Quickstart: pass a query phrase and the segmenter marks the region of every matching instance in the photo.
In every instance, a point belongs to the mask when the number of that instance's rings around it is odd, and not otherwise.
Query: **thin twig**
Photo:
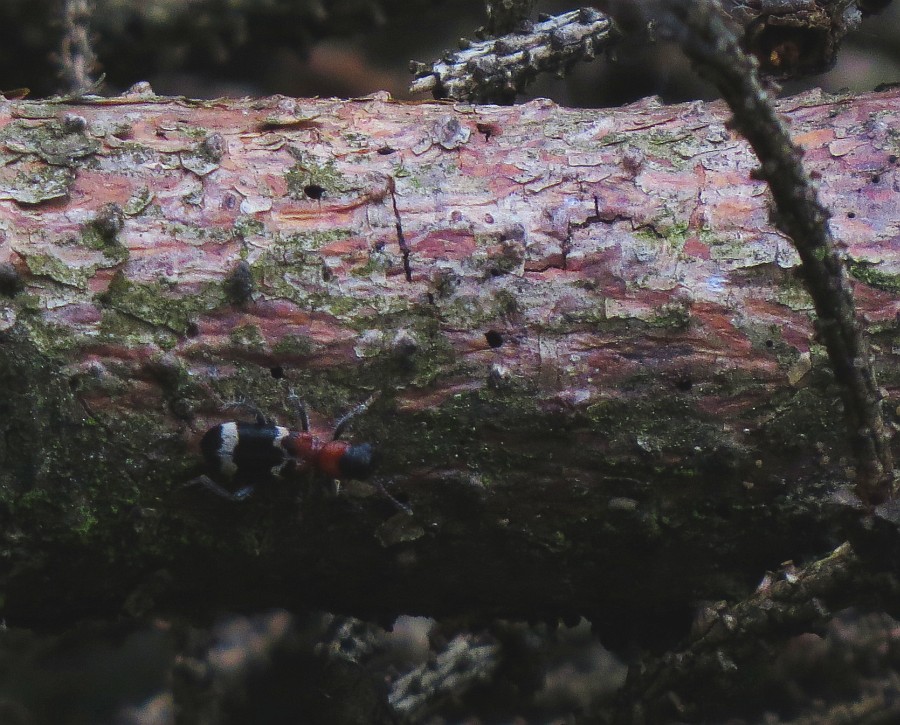
[[[449,54],[432,65],[417,63],[410,64],[416,77],[411,87],[412,92],[431,91],[434,97],[480,102],[509,101],[541,72],[562,71],[580,60],[592,60],[598,51],[608,47],[615,37],[609,18],[590,8],[582,9],[551,17],[501,38],[469,43],[462,51]]]
[[[733,124],[748,141],[762,164],[756,175],[767,182],[774,199],[779,227],[790,237],[802,261],[802,274],[816,311],[818,331],[826,347],[840,390],[849,432],[849,440],[857,465],[856,493],[866,504],[875,505],[893,497],[895,492],[893,462],[888,431],[882,418],[881,399],[871,364],[868,346],[857,321],[853,296],[843,258],[837,251],[828,223],[830,215],[802,163],[802,150],[795,144],[760,81],[757,60],[744,52],[716,0],[651,0],[642,5],[659,30],[674,37],[701,72],[715,84],[733,112]],[[615,17],[618,3],[612,2],[609,9]]]
[[[796,634],[823,629],[836,613],[850,604],[877,603],[891,596],[892,580],[872,573],[863,566],[850,544],[844,543],[821,559],[799,567],[788,561],[778,571],[766,573],[753,595],[733,605],[717,602],[701,607],[696,616],[689,639],[682,649],[643,663],[630,672],[625,688],[619,695],[618,722],[664,722],[701,719],[710,715],[709,711],[724,704],[714,693],[729,693],[728,697],[737,697],[741,687],[753,687],[747,672],[759,672],[771,664],[783,643]]]
[[[96,84],[93,75],[97,68],[97,59],[92,46],[90,34],[90,21],[93,9],[92,0],[63,0],[64,17],[63,22],[63,35],[60,54],[61,76],[66,90],[74,94],[82,93]]]

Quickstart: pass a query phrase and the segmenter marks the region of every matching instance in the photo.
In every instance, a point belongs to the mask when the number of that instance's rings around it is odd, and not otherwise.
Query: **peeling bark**
[[[0,105],[0,291],[3,297],[0,376],[6,395],[0,442],[4,612],[8,621],[33,625],[110,612],[206,612],[227,607],[319,607],[386,619],[399,612],[547,617],[586,614],[610,636],[682,621],[697,598],[735,598],[751,590],[763,571],[828,549],[832,520],[827,495],[851,478],[835,386],[791,245],[769,219],[769,198],[747,145],[728,130],[722,104],[660,105],[652,100],[615,110],[568,110],[542,100],[514,107],[395,103],[381,96],[353,101],[272,99],[197,103],[147,94],[69,104],[6,102]],[[887,410],[897,409],[900,291],[898,90],[850,99],[811,93],[780,102],[833,213],[832,230],[844,244],[860,316],[868,330]],[[211,425],[235,417],[224,404],[244,396],[285,422],[290,388],[301,393],[320,428],[375,391],[382,394],[350,434],[380,446],[384,483],[415,512],[400,514],[365,484],[347,484],[336,498],[315,480],[270,489],[239,505],[183,485],[199,465],[195,442]]]

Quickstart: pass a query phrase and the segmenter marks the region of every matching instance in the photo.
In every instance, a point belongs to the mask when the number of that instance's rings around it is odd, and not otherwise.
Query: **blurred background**
[[[432,62],[448,50],[457,50],[459,38],[470,38],[485,21],[484,0],[235,0],[18,0],[0,2],[0,90],[29,88],[33,98],[69,90],[59,72],[66,8],[81,7],[95,61],[91,75],[105,74],[104,93],[116,93],[139,81],[148,81],[157,93],[201,98],[269,95],[354,97],[385,89],[398,99],[410,98],[409,60]],[[604,57],[580,65],[565,79],[542,77],[528,89],[527,97],[549,97],[563,105],[585,107],[611,106],[655,93],[667,101],[713,96],[709,88],[698,82],[679,53],[668,46],[649,47],[643,42],[639,48],[620,47],[616,63]],[[784,85],[785,94],[812,86],[857,92],[900,79],[900,3],[891,3],[882,13],[868,17],[846,40],[835,68],[825,74]],[[534,12],[558,13],[579,7],[563,1],[537,1]]]

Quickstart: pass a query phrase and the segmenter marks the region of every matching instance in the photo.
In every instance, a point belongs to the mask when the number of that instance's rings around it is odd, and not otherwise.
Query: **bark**
[[[651,100],[616,110],[569,110],[542,100],[514,107],[395,103],[381,96],[352,101],[271,99],[198,103],[147,94],[69,104],[6,102],[0,106],[0,194],[3,434],[0,438],[4,612],[8,622],[38,626],[119,611],[205,613],[226,608],[319,607],[371,618],[407,614],[545,617],[587,615],[608,638],[680,626],[697,599],[737,598],[751,591],[765,569],[827,551],[841,515],[828,496],[852,479],[837,393],[790,244],[771,221],[765,184],[752,178],[753,154],[729,129],[722,104],[661,105]],[[806,94],[780,103],[833,212],[832,231],[843,246],[888,411],[897,410],[900,291],[897,89],[856,98]],[[374,392],[381,395],[352,425],[351,437],[380,447],[382,480],[414,513],[399,512],[367,484],[347,482],[335,497],[316,479],[266,488],[240,504],[183,484],[199,472],[198,439],[210,426],[237,416],[225,403],[247,397],[284,422],[291,388],[304,398],[319,429]]]

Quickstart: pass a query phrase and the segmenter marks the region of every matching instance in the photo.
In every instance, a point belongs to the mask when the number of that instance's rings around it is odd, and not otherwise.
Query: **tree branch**
[[[0,105],[0,293],[0,380],[7,392],[0,424],[4,609],[8,622],[59,623],[87,614],[279,606],[330,608],[376,618],[404,612],[524,616],[587,614],[614,640],[656,626],[679,628],[693,600],[738,597],[789,551],[826,549],[833,523],[821,500],[846,481],[846,449],[827,359],[814,337],[809,299],[793,275],[800,261],[769,217],[764,183],[751,179],[752,153],[727,130],[722,105],[642,103],[598,114],[537,102],[506,108],[394,103],[383,96],[353,101],[272,99],[201,102],[156,97],[145,85],[123,98]],[[840,214],[833,221],[845,244],[890,401],[900,400],[894,359],[900,254],[879,201],[883,184],[859,185],[878,167],[886,180],[897,173],[891,134],[897,123],[897,90],[847,101],[810,94],[782,102]],[[304,397],[316,432],[378,390],[382,395],[353,424],[347,440],[374,443],[382,452],[381,481],[415,513],[403,515],[365,483],[345,481],[337,498],[316,479],[273,484],[239,505],[185,486],[202,462],[195,444],[211,426],[236,418],[224,403],[245,397],[285,424],[291,387]]]
[[[449,98],[477,103],[502,101],[509,102],[542,72],[563,72],[577,62],[591,60],[614,41],[616,37],[608,17],[590,8],[581,9],[544,19],[534,24],[527,23],[516,32],[496,38],[468,43],[460,52],[446,54],[442,60],[432,64],[413,62],[410,68],[416,77],[409,90],[414,93],[431,92],[434,98]]]

